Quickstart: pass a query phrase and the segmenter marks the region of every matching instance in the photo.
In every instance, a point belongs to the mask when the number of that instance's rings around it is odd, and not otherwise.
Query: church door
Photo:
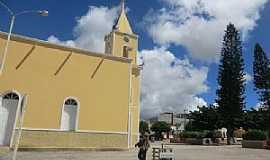
[[[2,99],[0,103],[0,146],[9,146],[13,130],[15,124],[16,114],[19,102],[19,96],[15,93],[8,93],[2,97]]]

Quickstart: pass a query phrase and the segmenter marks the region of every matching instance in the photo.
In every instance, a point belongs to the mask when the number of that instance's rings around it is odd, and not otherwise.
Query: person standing
[[[148,141],[148,136],[147,135],[141,136],[140,135],[140,139],[139,142],[134,146],[139,148],[138,156],[139,160],[146,160],[146,158],[147,152],[150,146],[149,139]]]

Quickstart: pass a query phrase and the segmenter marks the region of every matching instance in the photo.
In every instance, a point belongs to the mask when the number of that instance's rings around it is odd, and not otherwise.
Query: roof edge
[[[130,63],[132,62],[132,59],[127,58],[123,57],[119,57],[102,53],[94,52],[90,51],[80,48],[72,47],[59,44],[52,43],[47,41],[38,39],[16,34],[12,34],[11,36],[11,40],[15,41],[38,44],[38,45],[47,46],[53,49],[60,49],[62,50],[74,52],[76,54],[81,54],[89,56],[101,57],[107,59],[119,61]],[[0,31],[0,37],[7,39],[8,33],[6,32]]]

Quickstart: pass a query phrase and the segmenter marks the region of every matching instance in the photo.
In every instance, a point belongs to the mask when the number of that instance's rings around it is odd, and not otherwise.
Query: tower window
[[[123,49],[123,57],[128,58],[129,58],[129,52],[128,54],[129,51],[127,46],[124,46]]]

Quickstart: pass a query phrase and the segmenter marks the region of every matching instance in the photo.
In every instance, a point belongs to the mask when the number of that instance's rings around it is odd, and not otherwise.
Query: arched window
[[[15,93],[11,92],[12,93],[9,93],[5,95],[4,95],[3,99],[17,100],[19,100],[19,96]]]
[[[19,99],[20,99],[18,94],[13,92],[6,93],[8,94],[3,95],[0,103],[0,146],[9,146],[11,141],[12,133],[15,126],[16,115],[19,103]]]
[[[72,105],[77,106],[78,105],[76,101],[77,100],[71,99],[69,99],[65,101],[65,105]]]
[[[71,98],[65,100],[62,112],[61,125],[61,129],[67,131],[75,131],[77,128],[78,111],[78,103],[75,99]]]

